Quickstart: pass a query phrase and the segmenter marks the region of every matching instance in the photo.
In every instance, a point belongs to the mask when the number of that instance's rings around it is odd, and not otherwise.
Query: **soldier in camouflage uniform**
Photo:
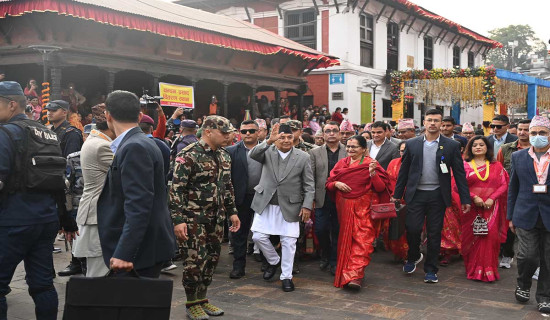
[[[202,135],[200,140],[186,147],[177,155],[172,185],[170,191],[170,208],[176,236],[183,242],[184,249],[183,256],[183,284],[187,297],[187,314],[192,319],[208,319],[208,315],[219,315],[224,314],[222,310],[210,304],[206,298],[207,288],[211,284],[213,274],[219,259],[225,214],[229,215],[231,224],[230,231],[235,232],[241,227],[234,201],[234,195],[230,172],[231,164],[230,156],[222,147],[226,141],[231,130],[230,122],[225,118],[220,116],[210,116],[205,119],[202,128]]]
[[[309,151],[317,146],[313,144],[306,142],[301,139],[301,136],[303,132],[302,127],[302,122],[298,120],[290,120],[285,123],[291,127],[294,137],[294,147],[305,152],[309,152]]]

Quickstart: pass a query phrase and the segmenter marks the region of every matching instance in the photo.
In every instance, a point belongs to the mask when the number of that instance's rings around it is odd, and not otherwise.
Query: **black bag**
[[[405,205],[396,206],[397,218],[391,218],[388,233],[389,240],[398,240],[402,236],[405,231],[405,225],[407,209]]]
[[[109,274],[105,277],[89,278],[78,276],[71,277],[66,285],[66,293],[63,320],[139,320],[168,320],[170,316],[173,285],[173,280],[145,278],[140,278],[135,271],[131,271],[134,276],[114,277]]]
[[[23,191],[54,192],[64,190],[66,186],[65,179],[65,175],[67,163],[66,158],[63,157],[59,142],[55,133],[36,121],[26,119],[12,122],[9,123],[19,126],[24,132],[21,143],[15,143],[12,133],[2,125],[0,129],[7,133],[15,151],[15,157],[14,161],[15,169],[10,175],[6,187],[7,192]]]

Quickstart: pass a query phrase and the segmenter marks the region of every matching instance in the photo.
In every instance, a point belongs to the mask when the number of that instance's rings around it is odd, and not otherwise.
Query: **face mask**
[[[313,119],[310,121],[317,122],[317,119]]]
[[[539,135],[535,136],[530,136],[530,142],[533,147],[538,149],[546,147],[548,144],[548,137],[546,136],[542,136]]]

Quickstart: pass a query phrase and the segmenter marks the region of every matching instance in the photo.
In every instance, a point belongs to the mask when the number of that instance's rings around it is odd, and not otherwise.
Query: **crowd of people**
[[[536,296],[539,312],[550,313],[550,226],[548,184],[550,119],[539,115],[514,125],[517,135],[510,133],[511,124],[507,116],[498,114],[488,126],[492,133],[486,136],[469,123],[461,126],[437,109],[427,110],[421,127],[411,119],[400,119],[396,125],[381,121],[355,126],[340,107],[330,116],[327,106],[306,108],[303,123],[288,113],[273,119],[246,120],[237,125],[222,116],[212,115],[191,121],[179,108],[167,119],[159,105],[156,119],[144,114],[138,96],[127,91],[110,92],[104,103],[92,106],[90,123],[80,129],[69,121],[71,101],[53,100],[46,107],[50,128],[41,124],[26,99],[34,88],[31,82],[25,90],[13,81],[0,82],[0,234],[0,320],[7,317],[6,295],[11,291],[9,285],[17,265],[24,260],[29,291],[35,303],[37,319],[56,319],[58,300],[52,280],[55,275],[51,250],[58,230],[63,230],[65,245],[72,248],[71,262],[58,276],[83,274],[87,277],[102,277],[110,271],[123,275],[133,270],[142,276],[154,278],[178,267],[171,261],[181,259],[188,318],[203,319],[223,314],[223,310],[208,301],[208,291],[220,256],[225,234],[229,235],[233,264],[229,277],[236,281],[246,275],[247,254],[262,262],[263,279],[270,282],[278,274],[285,292],[294,291],[293,276],[300,272],[299,263],[304,254],[319,255],[319,267],[334,276],[334,286],[348,290],[360,290],[375,249],[389,249],[403,265],[403,273],[412,274],[424,259],[424,283],[439,283],[439,269],[463,256],[466,278],[484,282],[498,281],[500,268],[511,268],[514,257],[517,261],[518,277],[514,295],[519,302],[529,301],[533,278],[538,280]],[[45,167],[39,154],[48,148],[50,157]],[[49,188],[36,179],[47,175]],[[64,178],[60,188],[54,181],[60,175]],[[397,218],[384,215],[395,210]],[[52,155],[52,145],[59,151]]]

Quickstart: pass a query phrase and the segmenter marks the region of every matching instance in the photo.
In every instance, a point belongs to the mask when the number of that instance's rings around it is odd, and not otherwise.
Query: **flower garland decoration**
[[[391,74],[391,87],[390,94],[393,102],[401,102],[402,93],[401,82],[406,81],[419,80],[416,85],[421,87],[434,89],[436,86],[439,92],[447,95],[462,96],[462,99],[466,99],[465,95],[470,91],[472,99],[476,99],[474,90],[468,90],[470,86],[477,86],[477,79],[462,79],[459,82],[450,80],[458,80],[458,78],[482,78],[481,85],[484,103],[488,104],[492,103],[496,103],[496,92],[495,88],[496,82],[496,69],[492,66],[483,66],[476,68],[467,68],[463,69],[459,68],[443,69],[439,68],[430,70],[425,70],[415,69],[403,71],[393,71]]]
[[[43,82],[42,85],[43,89],[42,90],[42,109],[40,118],[40,122],[44,124],[48,124],[47,113],[46,107],[48,104],[50,100],[50,83],[48,82]]]

